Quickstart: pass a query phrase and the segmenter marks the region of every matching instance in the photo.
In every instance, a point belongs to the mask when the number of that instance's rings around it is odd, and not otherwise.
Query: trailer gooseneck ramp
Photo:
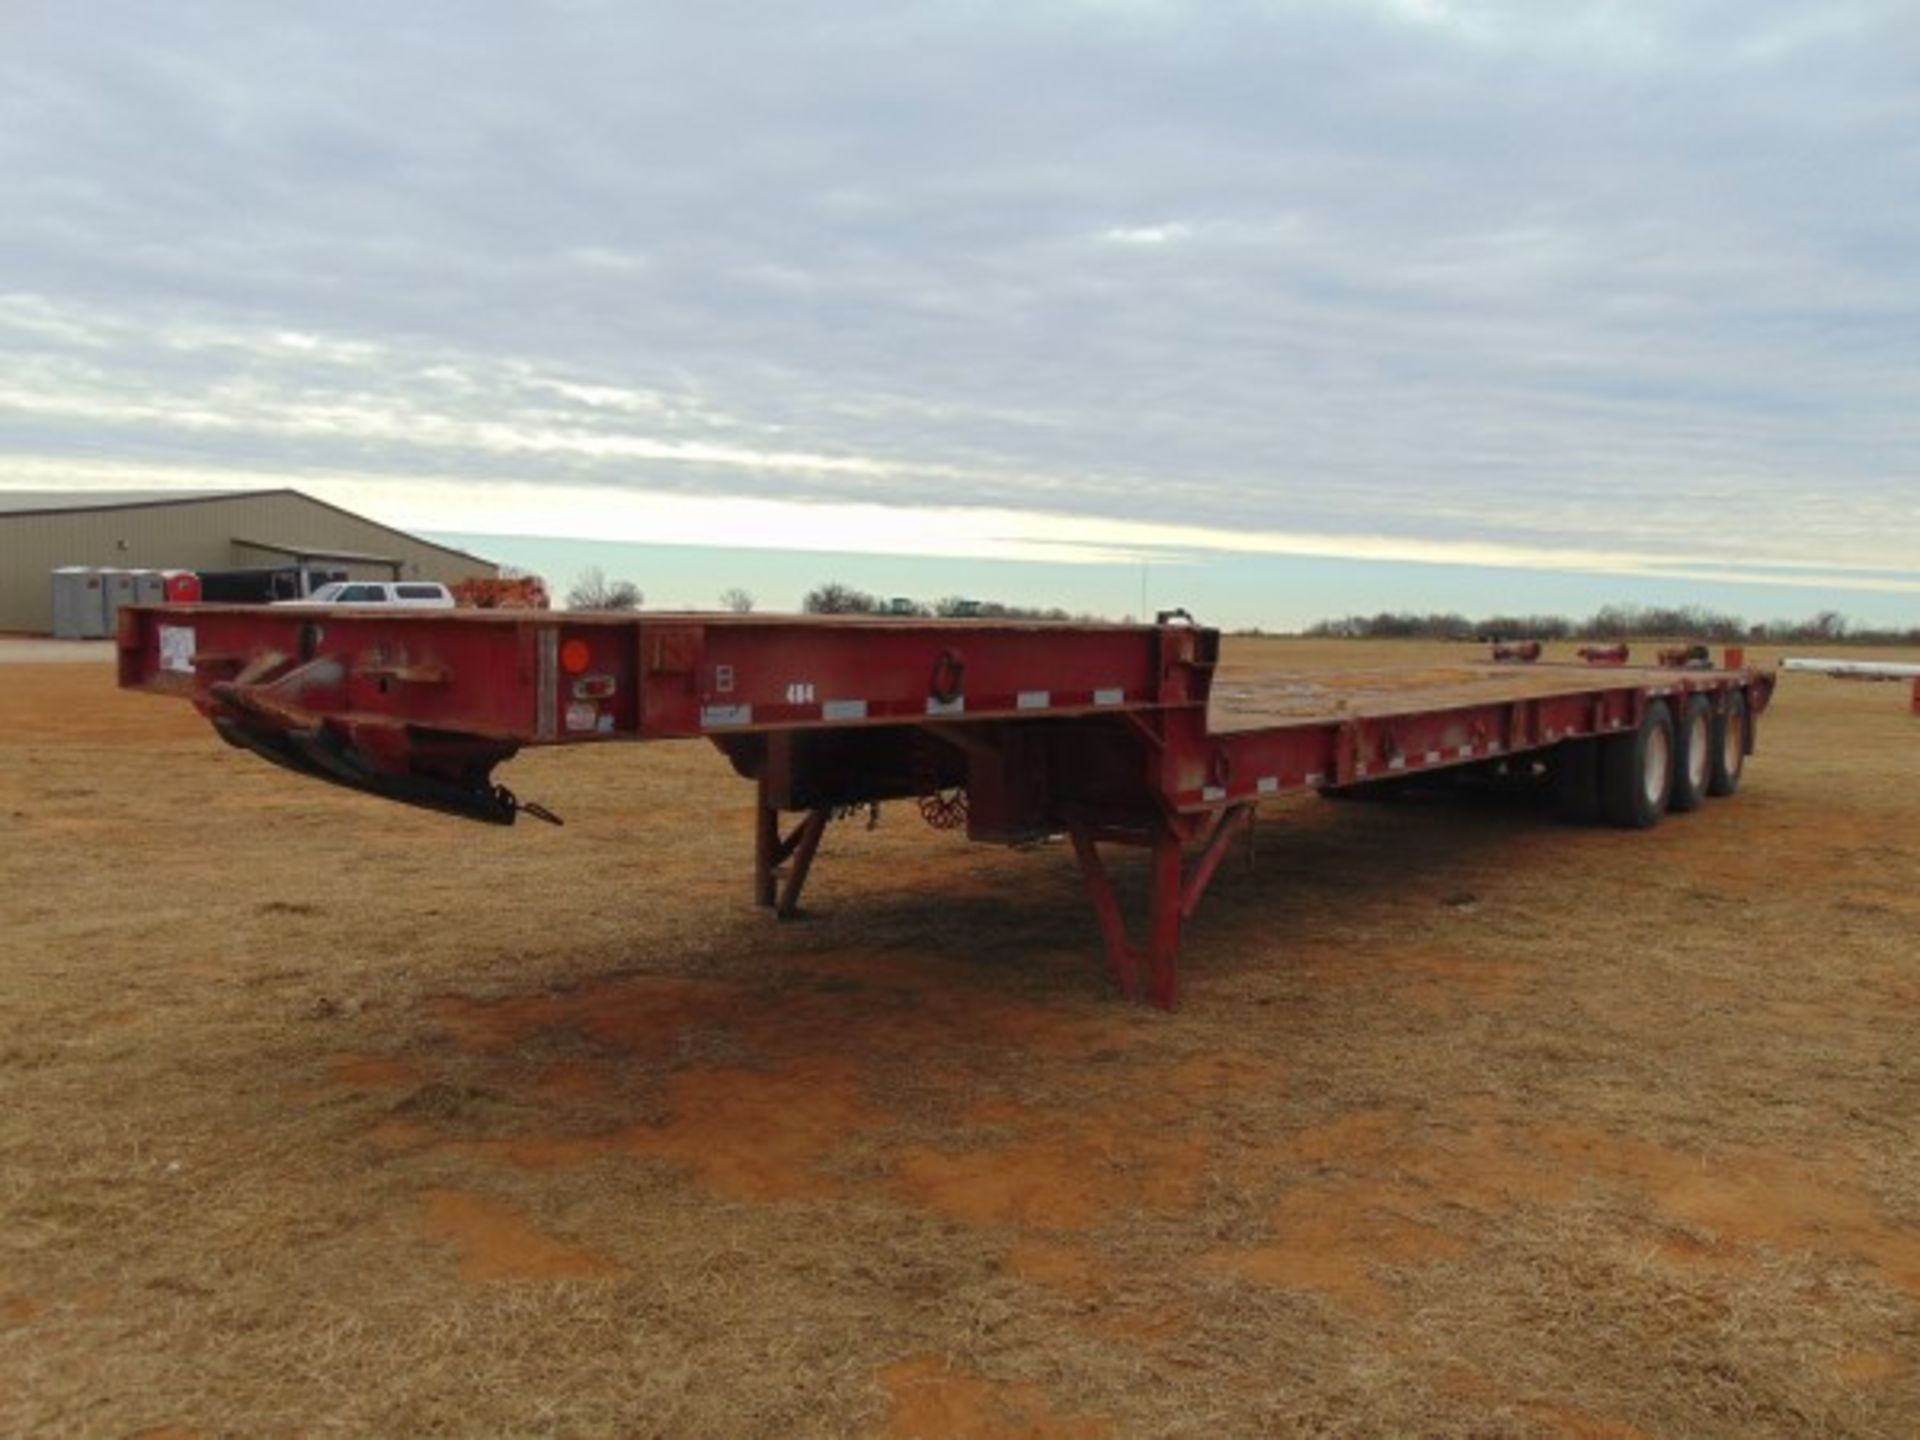
[[[1122,995],[1175,1005],[1179,937],[1230,844],[1262,798],[1300,790],[1348,794],[1469,767],[1545,768],[1566,811],[1640,828],[1736,787],[1773,679],[1749,669],[1634,669],[1619,665],[1461,665],[1335,675],[1220,675],[1218,632],[1193,625],[1103,626],[850,618],[329,610],[206,606],[128,608],[120,619],[120,684],[190,698],[228,742],[310,777],[477,820],[510,825],[520,813],[553,819],[493,780],[493,769],[525,746],[706,738],[758,789],[752,895],[784,917],[795,912],[824,828],[836,812],[885,800],[914,800],[930,823],[1003,844],[1062,834],[1071,837],[1095,909],[1111,974]],[[1100,850],[1113,843],[1151,850],[1148,934],[1129,937]]]

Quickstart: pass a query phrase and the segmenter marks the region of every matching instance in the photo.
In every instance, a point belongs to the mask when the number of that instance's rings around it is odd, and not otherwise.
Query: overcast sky
[[[1844,593],[1920,593],[1920,16],[1907,4],[1353,0],[1349,3],[685,4],[122,4],[11,0],[0,6],[0,485],[294,483],[427,529],[767,543],[1059,558],[1226,550],[1576,568],[1605,575],[1769,578]]]

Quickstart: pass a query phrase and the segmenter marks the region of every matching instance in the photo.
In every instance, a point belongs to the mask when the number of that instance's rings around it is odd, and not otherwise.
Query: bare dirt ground
[[[498,832],[324,789],[221,746],[185,706],[112,691],[109,667],[7,665],[0,675],[0,1422],[5,1434],[541,1433],[685,1436],[1914,1435],[1920,1406],[1920,731],[1899,687],[1786,676],[1741,795],[1641,835],[1559,827],[1521,803],[1277,804],[1264,816],[1253,870],[1224,873],[1189,934],[1183,1011],[1128,1010],[1102,989],[1095,929],[1065,847],[1001,853],[928,832],[904,807],[829,831],[802,922],[778,926],[747,904],[748,789],[700,745],[528,755],[509,779],[570,821]],[[1429,663],[1444,647],[1235,642],[1235,665]]]
[[[0,634],[0,665],[93,662],[111,664],[117,651],[112,640],[58,640],[34,636]]]

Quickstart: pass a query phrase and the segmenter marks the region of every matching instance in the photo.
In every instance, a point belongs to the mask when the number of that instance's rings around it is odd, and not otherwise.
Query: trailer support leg
[[[753,898],[756,905],[771,908],[776,904],[777,886],[776,872],[780,842],[778,809],[770,802],[768,779],[763,775],[757,780],[757,796],[755,812],[755,845]]]
[[[758,780],[755,813],[755,845],[753,879],[754,904],[774,909],[778,918],[789,918],[794,915],[820,840],[831,813],[827,808],[812,809],[784,838],[780,830],[780,809],[771,800],[767,778]],[[791,860],[782,885],[781,867]]]
[[[1251,866],[1254,805],[1242,802],[1222,813],[1181,895],[1180,912],[1184,919],[1192,916],[1237,833],[1244,827],[1249,837],[1248,858]]]
[[[776,907],[776,915],[784,920],[798,914],[798,903],[831,813],[829,808],[817,808],[812,811],[783,845],[782,849],[791,849],[792,863]]]
[[[1101,932],[1105,953],[1114,984],[1125,999],[1139,999],[1138,958],[1127,938],[1125,925],[1106,865],[1087,826],[1076,817],[1069,820],[1069,831]]]
[[[1065,820],[1098,923],[1109,970],[1117,989],[1128,1000],[1145,1000],[1162,1009],[1173,1010],[1178,1004],[1178,958],[1183,921],[1192,915],[1216,872],[1243,829],[1250,832],[1254,806],[1250,803],[1232,807],[1220,816],[1189,876],[1183,863],[1183,838],[1177,825],[1158,817],[1143,829],[1094,826],[1071,814]],[[1144,950],[1132,944],[1109,873],[1097,844],[1100,840],[1145,847],[1150,850],[1147,934]]]

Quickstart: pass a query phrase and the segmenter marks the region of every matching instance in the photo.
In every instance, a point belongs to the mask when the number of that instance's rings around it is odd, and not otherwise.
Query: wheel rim
[[[1737,775],[1741,768],[1744,756],[1744,714],[1738,711],[1732,711],[1727,714],[1723,732],[1721,762],[1722,773],[1729,776]]]
[[[1698,713],[1690,724],[1687,751],[1688,786],[1697,793],[1704,789],[1708,778],[1710,759],[1710,727],[1705,713]]]
[[[1644,795],[1649,807],[1657,809],[1664,804],[1671,775],[1671,742],[1666,727],[1652,728],[1646,739],[1643,778]]]

